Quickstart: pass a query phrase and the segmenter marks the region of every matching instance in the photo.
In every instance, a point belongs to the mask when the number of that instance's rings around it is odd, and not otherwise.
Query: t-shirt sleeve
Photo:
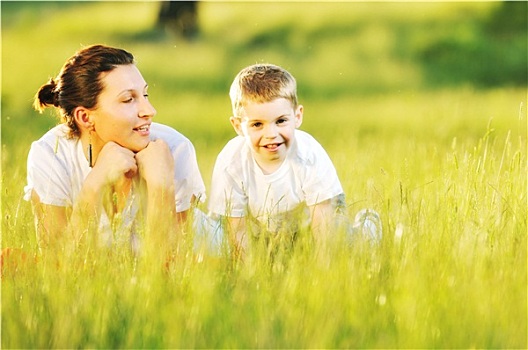
[[[209,211],[214,214],[231,217],[242,217],[246,215],[247,207],[247,197],[244,190],[241,169],[237,169],[237,167],[233,167],[233,162],[239,161],[232,152],[225,152],[230,145],[228,145],[218,156],[214,166],[211,184],[211,188],[208,205]]]
[[[314,144],[309,148],[313,153],[311,162],[307,165],[306,169],[305,179],[303,183],[303,190],[307,205],[311,206],[335,197],[343,193],[343,189],[337,174],[337,172],[330,158],[321,145],[314,140]]]
[[[41,203],[50,205],[63,206],[72,206],[73,202],[71,196],[71,176],[64,161],[50,144],[42,141],[37,141],[32,144],[28,155],[27,164],[27,184],[24,188],[24,199],[29,201],[33,190],[39,197]]]
[[[182,142],[172,150],[173,155],[175,162],[175,192],[176,211],[179,212],[185,211],[189,209],[191,205],[191,200],[194,195],[201,202],[205,201],[205,186],[198,166],[194,147],[189,140],[185,140],[185,142]]]

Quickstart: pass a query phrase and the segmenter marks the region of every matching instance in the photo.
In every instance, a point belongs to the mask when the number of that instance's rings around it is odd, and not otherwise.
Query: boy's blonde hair
[[[229,95],[231,100],[234,117],[239,117],[241,114],[241,110],[248,102],[261,103],[270,102],[278,98],[284,98],[292,103],[293,109],[297,108],[298,102],[297,103],[296,82],[293,76],[286,70],[278,66],[271,64],[256,64],[247,67],[240,71],[235,78],[231,86]]]

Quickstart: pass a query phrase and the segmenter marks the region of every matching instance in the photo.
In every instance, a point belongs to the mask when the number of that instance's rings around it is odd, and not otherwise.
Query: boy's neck
[[[296,147],[296,140],[292,140],[292,145],[288,150],[285,156],[281,159],[269,160],[263,159],[257,154],[253,150],[251,151],[253,160],[256,164],[261,170],[264,175],[270,175],[274,173],[281,168],[283,164],[290,156],[293,151]]]
[[[256,159],[255,158],[255,162],[259,167],[264,175],[268,175],[272,174],[279,169],[284,162],[285,161],[284,159],[280,161],[274,162],[264,163],[260,162]]]

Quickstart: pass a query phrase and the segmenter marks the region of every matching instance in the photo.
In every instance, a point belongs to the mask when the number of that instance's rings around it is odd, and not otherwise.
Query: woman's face
[[[101,147],[108,142],[112,141],[135,152],[144,149],[150,141],[150,126],[156,111],[149,101],[147,91],[148,86],[135,64],[118,66],[109,72],[102,73],[101,78],[103,89],[97,100],[97,106],[90,114],[94,127],[93,138],[95,134],[99,141]]]

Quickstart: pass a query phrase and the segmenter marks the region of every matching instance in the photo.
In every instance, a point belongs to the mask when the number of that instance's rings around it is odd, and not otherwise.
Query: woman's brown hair
[[[92,45],[81,50],[67,60],[56,78],[51,78],[46,84],[42,85],[36,94],[34,100],[34,108],[41,113],[47,107],[54,106],[59,110],[61,122],[66,123],[70,129],[70,137],[80,137],[80,131],[74,120],[73,111],[78,107],[92,108],[96,107],[98,97],[103,89],[101,78],[101,73],[110,71],[120,65],[134,64],[134,58],[132,54],[122,49],[101,45]]]

